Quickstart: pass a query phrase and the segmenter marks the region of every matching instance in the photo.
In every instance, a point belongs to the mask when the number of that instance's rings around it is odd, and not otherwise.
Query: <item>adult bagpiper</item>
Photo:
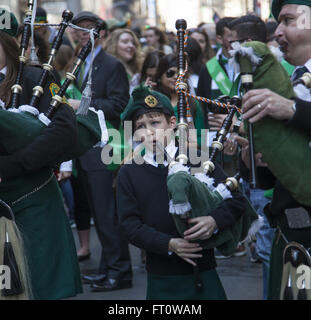
[[[13,296],[11,298],[58,299],[74,296],[82,291],[79,269],[73,237],[64,208],[60,190],[50,165],[76,142],[77,133],[75,116],[71,108],[66,104],[61,104],[55,113],[52,123],[45,128],[40,135],[29,144],[20,150],[9,154],[4,146],[0,143],[0,197],[8,206],[1,206],[0,216],[7,215],[9,206],[14,215],[16,223],[22,235],[27,263],[29,268],[30,288],[26,288],[29,294]],[[12,100],[12,95],[10,89],[17,76],[19,48],[14,38],[17,33],[18,24],[14,14],[0,9],[3,16],[10,17],[9,27],[0,30],[0,71],[3,75],[0,85],[0,96],[3,108],[10,108]],[[32,90],[40,78],[41,72],[40,68],[25,67],[23,74],[19,75],[22,80],[20,86],[22,90],[20,100],[22,104],[28,103],[32,94]],[[39,112],[45,112],[49,106],[53,92],[58,86],[49,77],[38,107]]]
[[[310,154],[310,140],[308,136],[311,128],[310,113],[311,103],[306,101],[308,90],[302,90],[295,87],[297,98],[287,99],[267,89],[261,89],[253,90],[244,96],[243,118],[260,125],[260,120],[269,118],[276,119],[276,123],[284,123],[284,132],[279,134],[285,135],[290,131],[294,133],[295,141],[291,141],[296,147],[295,152],[289,147],[291,140],[284,140],[288,150],[288,155],[287,159],[292,158],[292,164],[294,172],[291,183],[279,182],[286,176],[287,172],[278,177],[272,202],[265,210],[273,226],[277,226],[278,230],[272,248],[270,263],[269,288],[268,299],[295,299],[308,298],[311,290],[306,290],[311,284],[304,281],[298,281],[298,267],[302,265],[309,266],[309,254],[307,250],[311,245],[311,228],[310,221],[311,205],[310,201],[311,195],[308,176],[310,176],[309,164]],[[279,21],[279,25],[275,33],[286,60],[297,67],[291,80],[295,80],[305,73],[311,71],[311,30],[301,26],[301,14],[310,14],[311,1],[297,0],[274,0],[272,4],[272,12],[275,18]],[[297,151],[299,134],[305,138],[305,149],[302,153]],[[300,165],[303,160],[308,165],[304,168]],[[278,163],[278,169],[284,167],[284,163]]]

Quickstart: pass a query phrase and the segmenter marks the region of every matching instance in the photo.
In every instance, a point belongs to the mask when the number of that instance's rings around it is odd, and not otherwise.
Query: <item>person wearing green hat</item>
[[[294,241],[299,243],[308,248],[311,246],[311,229],[305,222],[300,229],[294,229],[290,228],[290,212],[301,212],[297,217],[302,221],[302,211],[309,218],[311,213],[311,208],[297,201],[290,192],[287,186],[277,181],[275,187],[273,198],[269,206],[265,207],[265,212],[269,219],[272,226],[278,226],[287,240],[280,236],[280,232],[277,232],[272,248],[270,260],[270,269],[269,280],[268,299],[283,299],[282,282],[282,267],[283,252],[287,241]],[[258,89],[249,91],[243,98],[243,118],[250,121],[252,123],[256,123],[265,117],[271,117],[284,123],[288,126],[288,130],[295,129],[302,132],[311,138],[310,134],[311,130],[311,98],[309,89],[300,84],[294,87],[296,96],[291,99],[285,98],[268,89]],[[272,4],[272,13],[279,23],[275,33],[276,39],[280,46],[286,60],[288,62],[296,67],[291,80],[294,81],[305,73],[310,73],[311,69],[311,30],[300,25],[301,18],[301,14],[305,13],[307,8],[311,9],[311,2],[304,0],[274,0]],[[297,284],[292,281],[291,286],[297,290]],[[301,175],[307,174],[301,171]],[[292,149],[288,152],[294,152]]]
[[[22,149],[12,154],[8,153],[4,146],[0,142],[0,198],[11,207],[23,238],[26,259],[28,264],[30,283],[30,294],[23,298],[44,299],[59,299],[74,296],[82,291],[79,268],[73,236],[69,225],[60,191],[52,168],[59,158],[76,143],[77,135],[76,122],[73,110],[67,105],[61,104],[57,110],[50,125],[46,127],[38,137]],[[6,109],[10,107],[12,97],[11,88],[15,82],[18,70],[18,64],[19,48],[14,37],[17,33],[18,24],[14,15],[0,8],[0,13],[10,15],[10,28],[0,29],[0,73],[2,74],[0,82],[0,96],[2,108]],[[22,105],[29,104],[33,87],[38,84],[42,71],[38,68],[25,66],[21,85],[23,90],[20,99]],[[38,108],[39,112],[47,112],[52,96],[51,87],[56,88],[57,84],[48,79],[47,83]],[[3,213],[3,207],[0,207],[0,217]],[[14,298],[20,299],[20,295]]]
[[[193,226],[186,231],[183,238],[179,235],[172,216],[169,212],[169,202],[167,184],[169,157],[174,159],[178,151],[178,145],[175,140],[176,119],[173,108],[168,97],[147,87],[141,86],[134,90],[127,106],[121,116],[123,122],[130,121],[133,127],[133,134],[136,141],[143,143],[134,152],[133,159],[126,161],[119,171],[117,186],[117,206],[121,225],[130,242],[140,248],[146,250],[147,288],[147,299],[169,300],[180,299],[226,299],[225,292],[215,269],[216,265],[213,250],[204,250],[193,240],[208,239],[213,233],[230,227],[244,213],[244,203],[240,192],[234,192],[231,199],[226,200],[208,216],[189,219],[189,223]],[[204,285],[202,290],[197,289],[194,282],[193,265],[199,266],[199,273]],[[216,184],[227,178],[216,162],[216,168],[212,175]],[[166,151],[166,155],[158,151],[157,143],[162,144]]]

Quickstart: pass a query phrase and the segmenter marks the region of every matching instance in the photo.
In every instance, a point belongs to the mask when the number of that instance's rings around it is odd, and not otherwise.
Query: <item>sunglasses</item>
[[[171,78],[174,77],[177,72],[175,70],[169,69],[168,71],[167,69],[166,76],[167,78]]]

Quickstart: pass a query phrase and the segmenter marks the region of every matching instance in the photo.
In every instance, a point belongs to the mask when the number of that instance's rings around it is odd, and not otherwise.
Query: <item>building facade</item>
[[[38,4],[47,10],[49,22],[56,23],[60,21],[63,10],[68,9],[72,11],[75,15],[82,10],[88,10],[96,13],[104,19],[115,18],[119,20],[127,20],[129,15],[135,26],[152,25],[156,25],[171,31],[175,31],[175,21],[180,18],[186,19],[188,23],[188,27],[196,27],[200,22],[212,23],[215,17],[234,16],[240,16],[249,12],[255,12],[265,20],[269,17],[270,11],[270,7],[272,0],[95,0],[91,1],[87,0],[38,0]],[[28,0],[2,0],[2,4],[9,6],[14,13],[21,19],[26,8]]]

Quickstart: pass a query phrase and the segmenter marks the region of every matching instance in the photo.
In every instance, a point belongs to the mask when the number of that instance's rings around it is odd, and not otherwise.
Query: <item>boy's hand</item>
[[[202,248],[199,244],[195,243],[191,243],[184,239],[180,238],[172,238],[169,242],[169,251],[172,251],[185,261],[194,266],[196,266],[196,264],[192,259],[198,258],[202,257],[202,254],[200,254],[196,253],[202,250]]]
[[[205,240],[211,237],[217,228],[216,222],[213,217],[209,216],[203,216],[194,218],[188,220],[188,223],[193,224],[194,224],[194,226],[184,232],[184,238],[189,241],[196,240]]]

